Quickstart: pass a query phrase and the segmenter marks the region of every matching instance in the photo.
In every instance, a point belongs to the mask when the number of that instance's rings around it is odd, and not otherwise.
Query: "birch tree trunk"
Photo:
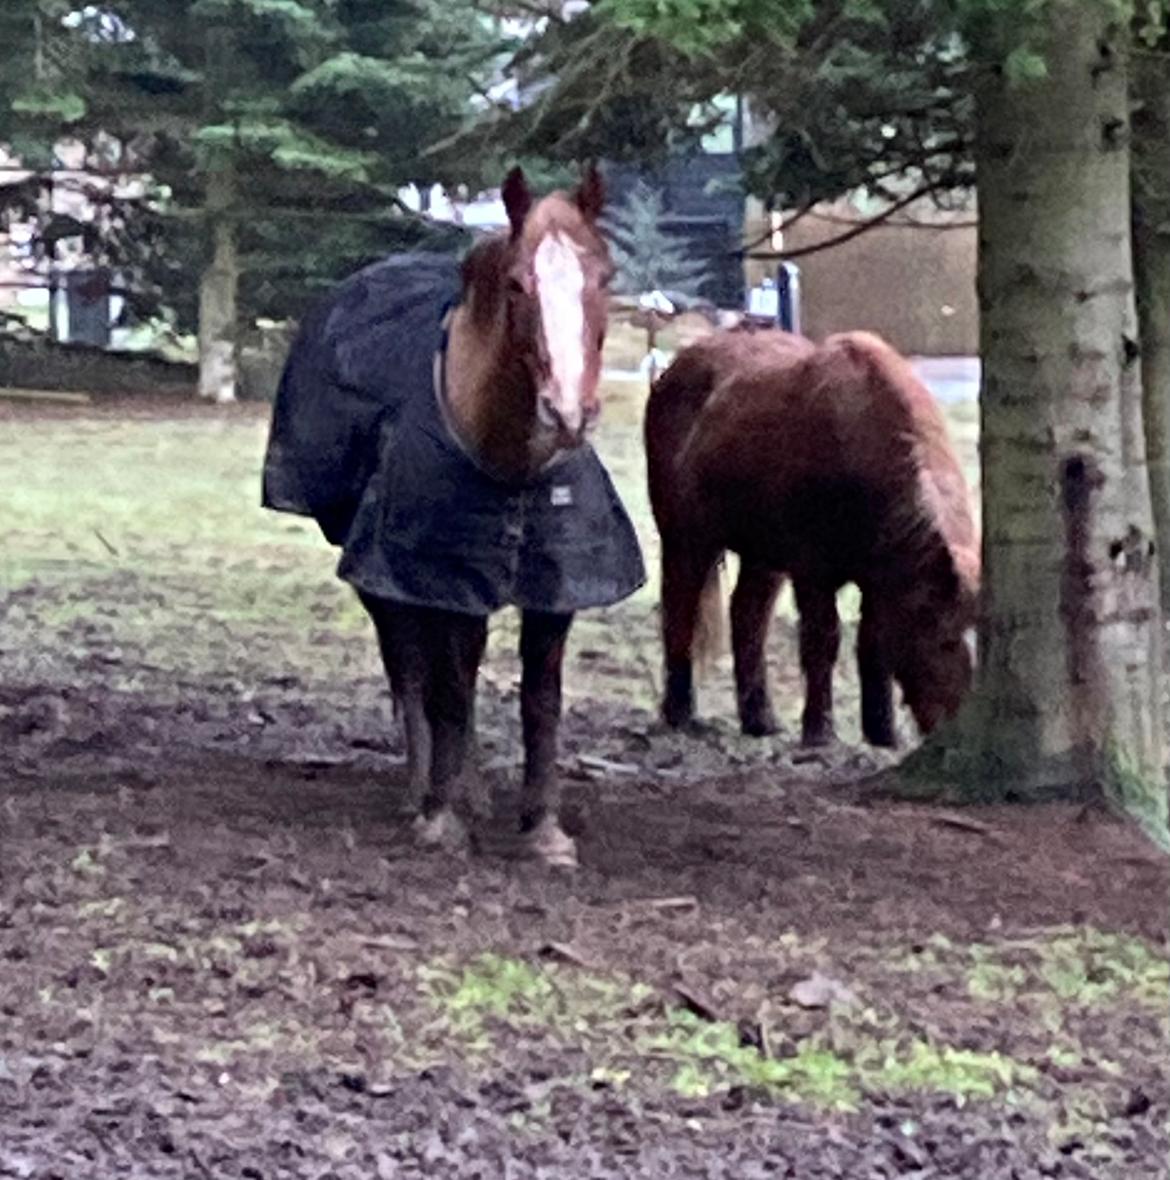
[[[984,602],[976,687],[954,725],[923,749],[919,767],[944,773],[972,793],[1029,800],[1107,794],[1165,814],[1159,589],[1143,428],[1130,230],[1127,67],[1128,36],[1116,9],[1099,0],[1052,0],[1047,13],[1046,78],[1015,85],[1001,73],[986,78],[978,91],[979,287],[981,315]]]
[[[239,275],[235,224],[231,217],[234,194],[234,176],[227,163],[208,174],[205,207],[212,238],[212,251],[209,263],[201,278],[199,308],[199,395],[220,402],[234,401],[236,396],[237,298]]]
[[[1163,613],[1170,613],[1170,59],[1170,44],[1162,46],[1159,52],[1135,54],[1130,84],[1134,101],[1132,161],[1133,246],[1143,390],[1143,413],[1149,476],[1158,550]]]

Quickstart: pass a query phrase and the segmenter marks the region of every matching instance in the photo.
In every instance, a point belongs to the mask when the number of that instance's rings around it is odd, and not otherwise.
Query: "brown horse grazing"
[[[343,551],[338,573],[354,585],[374,623],[392,692],[403,719],[418,838],[427,846],[455,847],[468,837],[451,796],[468,752],[477,672],[485,649],[488,615],[507,604],[521,607],[521,707],[525,760],[520,827],[529,849],[550,864],[575,864],[575,844],[560,826],[556,757],[565,644],[575,610],[618,602],[642,584],[644,575],[635,533],[585,433],[601,408],[598,391],[611,262],[598,226],[604,198],[601,178],[591,169],[576,194],[554,193],[536,202],[517,168],[502,187],[510,229],[475,245],[457,270],[444,257],[414,256],[378,264],[348,281],[316,320],[307,320],[281,380],[266,473],[266,504],[312,514]],[[381,418],[363,418],[370,401],[389,403]],[[379,451],[367,461],[364,439],[380,438]]]
[[[800,619],[800,658],[806,684],[801,740],[809,746],[833,740],[831,675],[840,643],[835,591],[852,581],[863,593],[858,646],[863,734],[874,746],[895,746],[891,677],[899,682],[918,727],[926,734],[955,712],[969,684],[972,660],[965,636],[976,620],[980,547],[964,478],[934,399],[904,359],[879,337],[858,331],[830,337],[821,347],[797,336],[770,331],[713,335],[684,350],[653,387],[644,421],[650,496],[662,543],[662,606],[666,671],[663,718],[674,727],[690,721],[694,707],[692,651],[702,659],[704,639],[717,629],[720,557],[726,549],[740,554],[741,569],[730,605],[738,712],[744,733],[759,735],[777,730],[766,681],[765,640],[784,574],[792,577]]]

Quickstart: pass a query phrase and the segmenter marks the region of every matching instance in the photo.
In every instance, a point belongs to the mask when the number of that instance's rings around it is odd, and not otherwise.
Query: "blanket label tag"
[[[559,507],[572,505],[573,501],[572,488],[567,485],[553,485],[550,491],[550,501],[553,506]]]

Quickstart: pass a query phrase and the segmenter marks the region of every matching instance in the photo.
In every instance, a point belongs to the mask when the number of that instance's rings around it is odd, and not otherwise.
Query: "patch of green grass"
[[[679,1063],[670,1085],[684,1095],[700,1096],[735,1085],[767,1091],[778,1097],[827,1109],[854,1110],[864,1094],[942,1093],[958,1099],[995,1097],[1031,1080],[1033,1070],[1005,1055],[960,1049],[918,1038],[902,1044],[891,1038],[876,1042],[860,1037],[851,1052],[836,1048],[815,1037],[802,1042],[793,1056],[767,1059],[753,1047],[742,1045],[737,1028],[729,1023],[705,1023],[688,1012],[673,1012],[666,1032],[648,1042],[653,1050],[667,1053]]]
[[[576,969],[561,970],[555,965],[542,966],[487,952],[460,966],[442,961],[424,966],[421,977],[423,991],[430,1004],[440,1012],[454,1033],[482,1045],[490,1044],[492,1021],[546,1030],[557,1038],[588,1039],[604,1028],[611,1028],[652,996],[652,990],[639,983]]]
[[[964,980],[969,997],[980,1002],[1002,1003],[1022,999],[1088,1007],[1113,1004],[1120,1000],[1162,1009],[1170,1005],[1170,963],[1165,954],[1140,938],[1094,928],[1057,928],[1044,935],[960,947],[939,935],[931,939],[923,950],[898,964],[898,969],[957,975]]]
[[[423,969],[423,994],[441,1017],[445,1038],[478,1055],[515,1050],[516,1036],[584,1052],[590,1064],[580,1084],[596,1082],[666,1089],[694,1098],[739,1086],[777,1098],[829,1110],[855,1110],[866,1094],[936,1093],[961,1099],[995,1097],[1029,1081],[1030,1069],[1003,1054],[977,1052],[898,1034],[898,1020],[862,1020],[842,1038],[830,1029],[805,1038],[786,1056],[770,1057],[743,1041],[734,1022],[702,1019],[689,1011],[655,1002],[652,990],[636,982],[575,969],[543,967],[500,955],[484,954],[460,966],[442,962]]]
[[[971,947],[973,962],[968,975],[968,990],[974,999],[1000,1001],[1030,995],[1042,1001],[1048,998],[1085,1007],[1114,1004],[1118,1000],[1157,1007],[1170,1005],[1170,963],[1141,940],[1130,936],[1087,929],[1080,931],[1066,931],[1044,940],[1012,940],[995,947]]]
[[[1156,953],[1142,940],[1126,935],[1088,929],[1065,935],[1048,943],[1040,954],[1039,975],[1055,994],[1068,1001],[1091,1005],[1111,1003],[1119,998],[1163,1008],[1170,1004],[1170,964],[1164,956]]]
[[[962,1049],[918,1039],[900,1050],[885,1053],[880,1061],[862,1064],[861,1074],[866,1090],[888,1093],[928,1093],[945,1094],[960,1100],[975,1097],[990,1098],[1009,1091],[1034,1077],[1034,1070],[998,1052],[984,1052]]]
[[[523,961],[492,954],[483,954],[457,971],[433,967],[426,976],[432,999],[448,1013],[456,1023],[477,1022],[488,1016],[548,1021],[556,1015],[558,993],[546,973]]]
[[[738,1029],[728,1022],[706,1022],[688,1011],[674,1010],[669,1014],[665,1027],[645,1039],[642,1048],[650,1054],[662,1054],[677,1064],[669,1085],[684,1096],[699,1097],[734,1086],[765,1090],[790,1099],[828,1108],[852,1109],[860,1098],[855,1072],[848,1061],[831,1050],[804,1042],[794,1056],[776,1059],[763,1056],[756,1047],[742,1045]]]

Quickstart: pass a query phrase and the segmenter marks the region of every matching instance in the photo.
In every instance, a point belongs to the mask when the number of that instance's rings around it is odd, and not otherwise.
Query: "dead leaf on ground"
[[[787,994],[788,999],[801,1007],[808,1009],[826,1008],[834,1004],[849,1005],[856,1002],[856,998],[850,989],[840,982],[819,972],[815,972],[809,977],[799,981],[790,988]]]

